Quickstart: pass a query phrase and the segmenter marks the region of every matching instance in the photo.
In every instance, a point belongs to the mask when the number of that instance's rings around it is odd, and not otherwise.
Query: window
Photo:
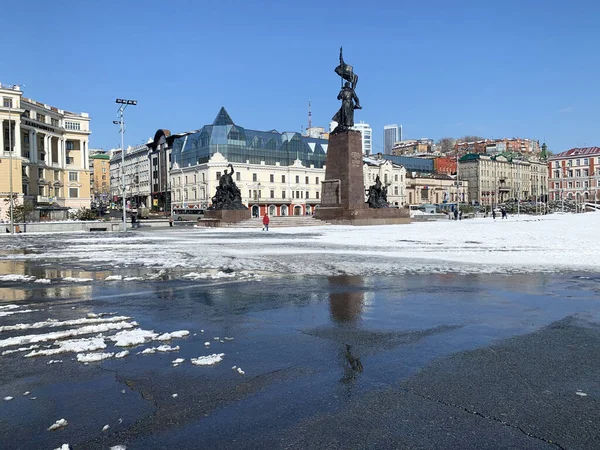
[[[286,197],[286,191],[284,191],[286,190],[282,191],[282,199],[285,199]],[[600,180],[599,181],[600,183]]]
[[[573,162],[574,161],[570,160],[568,161],[567,162],[567,166],[570,167],[571,167]]]
[[[424,200],[428,200],[428,189],[421,189],[421,199]]]
[[[575,176],[578,177],[582,176],[581,175],[581,172],[578,168],[575,172]]]
[[[249,194],[248,197],[251,198],[252,198],[252,190],[249,190]]]
[[[555,189],[559,189],[560,187],[560,183],[555,183]]]
[[[319,177],[316,177],[316,183],[318,186],[319,182]]]
[[[54,178],[52,178],[56,181],[60,180],[59,179],[60,172],[58,171],[54,171]]]
[[[286,181],[285,175],[282,175],[282,181],[280,182],[285,183]]]
[[[586,157],[583,161],[583,165],[589,165],[589,159],[587,158]]]
[[[74,163],[74,158],[72,157],[67,157],[66,160],[66,164],[71,165],[75,164]]]
[[[102,180],[106,180],[106,175],[102,175]]]
[[[316,195],[316,199],[319,199],[320,198],[320,194],[317,190]]]
[[[305,184],[309,184],[309,178],[307,175],[305,178]]]
[[[387,184],[388,182],[388,174],[386,174],[388,173],[384,174],[384,183]]]
[[[576,166],[579,166],[580,164],[580,159],[577,159],[576,162]]]
[[[220,180],[221,174],[221,172],[216,172],[216,180]]]
[[[296,177],[296,184],[299,184],[300,183],[298,174]]]
[[[60,188],[56,187],[58,188],[54,188],[54,196],[56,197],[60,197]]]
[[[37,121],[42,122],[46,123],[45,122],[45,115],[38,113],[37,116]]]
[[[309,199],[309,191],[306,191],[305,198],[305,199]]]
[[[398,186],[395,186],[394,189],[394,195],[396,195],[396,197],[399,193],[399,191]],[[396,177],[397,179],[397,174]]]
[[[580,188],[581,186],[580,182],[578,180],[576,183],[576,188]]]
[[[555,168],[559,168],[560,166],[560,165],[559,161],[556,161],[555,164]]]
[[[274,183],[274,174],[271,174],[270,177],[270,182],[273,183]]]
[[[240,181],[241,180],[241,176],[240,172],[236,172],[236,181]]]
[[[72,198],[77,198],[78,196],[78,188],[69,188],[69,197]]]
[[[38,179],[43,179],[44,177],[44,169],[42,168],[38,168]]]
[[[257,182],[257,175],[258,174],[254,173],[252,175],[252,180],[253,182]]]
[[[567,188],[572,188],[573,186],[573,182],[571,182],[569,181],[567,185],[569,187]]]
[[[272,198],[272,200],[275,196],[275,192],[274,190],[270,190],[270,198]]]
[[[65,129],[70,130],[80,130],[80,124],[79,122],[65,121]]]
[[[589,176],[589,169],[583,169],[583,176]]]
[[[197,174],[194,174],[194,184],[198,183],[197,182]]]
[[[54,118],[51,118],[51,125],[56,126],[54,127],[58,127],[59,125],[59,120]]]
[[[13,107],[12,98],[6,97],[4,97],[3,100],[3,107],[8,108],[10,107],[11,108]]]
[[[67,140],[66,143],[66,149],[67,151],[72,150],[74,150],[74,141],[71,141]]]
[[[184,176],[184,182],[187,186],[188,182],[188,176],[186,176],[188,175]]]
[[[397,173],[394,177],[395,182],[398,182],[398,176]]]
[[[78,172],[69,172],[69,181],[74,182],[78,181]]]
[[[45,192],[45,190],[44,186],[38,186],[38,195],[43,196],[44,196]]]

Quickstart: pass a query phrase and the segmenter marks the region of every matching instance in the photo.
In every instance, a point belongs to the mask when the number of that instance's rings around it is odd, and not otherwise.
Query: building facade
[[[368,156],[372,154],[372,128],[367,124],[362,121],[356,124],[350,129],[358,131],[361,133],[362,147],[363,156],[364,155]],[[329,126],[330,128],[330,133],[337,127],[338,123],[334,121],[332,121]]]
[[[90,132],[90,116],[86,113],[76,114],[24,97],[20,87],[0,84],[0,197],[9,198],[10,186],[10,172],[12,172],[12,191],[16,198],[16,205],[30,200],[39,212],[40,218],[45,218],[44,211],[57,207],[75,208],[90,207],[90,178],[88,145]],[[5,220],[7,209],[6,202],[0,199],[0,218]],[[9,164],[12,155],[12,168]]]
[[[467,154],[460,158],[458,167],[460,178],[469,182],[469,197],[475,204],[492,206],[510,200],[526,200],[545,201],[548,191],[548,184],[547,167],[545,162],[516,159],[504,155],[492,156],[477,154]]]
[[[150,177],[150,181],[152,201],[152,209],[156,212],[167,212],[171,210],[171,183],[170,179],[171,159],[172,145],[175,138],[168,129],[160,129],[156,131],[153,141],[147,144],[149,149]]]
[[[402,141],[402,125],[398,126],[399,125],[395,124],[391,125],[384,125],[384,154],[388,155],[392,154],[392,149],[396,142]]]
[[[193,132],[179,134],[174,138],[172,148],[171,184],[173,208],[190,207],[204,208],[210,205],[221,175],[231,163],[235,172],[233,177],[242,194],[242,202],[249,207],[254,215],[262,215],[266,212],[272,215],[300,215],[311,214],[320,202],[321,182],[324,178],[328,140],[307,137],[294,132],[260,131],[246,129],[234,123],[225,109],[221,108],[213,123]]]
[[[108,203],[110,200],[110,155],[103,153],[91,154],[89,164],[91,173],[90,174],[90,183],[91,201],[95,203]]]
[[[406,203],[406,170],[403,166],[395,164],[388,160],[382,159],[375,159],[368,157],[363,157],[363,173],[365,189],[365,202],[367,199],[367,192],[369,187],[375,184],[376,178],[378,175],[381,182],[387,189],[387,198],[390,206],[403,207]]]
[[[581,202],[597,202],[600,198],[600,147],[589,147],[587,148],[574,148],[560,153],[550,157],[548,161],[549,191],[550,200],[572,199]]]
[[[150,169],[149,148],[147,144],[142,144],[132,147],[128,147],[125,152],[124,165],[125,197],[126,208],[149,207],[152,203],[151,191],[150,184]],[[115,151],[110,161],[110,190],[113,202],[122,206],[123,179],[121,175],[122,156],[120,151]]]
[[[438,204],[457,202],[458,199],[461,203],[467,203],[470,201],[469,190],[469,182],[461,180],[457,189],[456,178],[448,175],[440,174],[432,174],[416,173],[407,173],[406,186],[407,200],[409,205]]]
[[[395,156],[402,156],[422,154],[431,154],[434,144],[434,140],[427,138],[423,138],[416,140],[407,140],[401,141],[394,143],[391,154]]]
[[[477,141],[467,142],[456,141],[455,146],[455,151],[458,151],[459,155],[464,155],[469,153],[495,155],[506,153],[517,153],[522,155],[529,159],[533,157],[539,157],[541,153],[539,142],[531,139],[523,138],[503,138],[499,139],[485,139]]]

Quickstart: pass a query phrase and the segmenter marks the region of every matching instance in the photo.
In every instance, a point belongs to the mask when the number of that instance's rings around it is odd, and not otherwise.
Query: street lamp
[[[124,121],[124,111],[128,105],[133,105],[133,106],[137,105],[137,100],[129,100],[116,98],[116,103],[121,105],[118,110],[119,117],[119,121],[113,121],[114,124],[120,125],[121,141],[121,166],[122,188],[122,196],[123,218],[123,232],[126,232],[126,219],[125,196],[126,189],[125,184],[125,177],[124,170],[125,160],[124,137],[125,128]]]

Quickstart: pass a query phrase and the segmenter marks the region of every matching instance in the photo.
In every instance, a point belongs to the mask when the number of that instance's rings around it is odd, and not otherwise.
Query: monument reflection
[[[329,295],[330,315],[333,322],[342,323],[353,323],[359,321],[363,312],[365,295],[363,289],[363,280],[361,276],[332,276],[327,278],[331,287],[331,291]]]

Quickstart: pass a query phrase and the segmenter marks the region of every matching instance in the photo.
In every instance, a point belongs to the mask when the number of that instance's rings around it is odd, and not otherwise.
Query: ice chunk
[[[151,347],[146,349],[141,352],[141,354],[152,354],[156,352],[165,352],[178,351],[180,350],[180,346],[172,347],[168,345],[162,345],[158,347]]]
[[[120,275],[110,275],[103,280],[106,281],[119,281],[123,279],[124,278]]]
[[[114,353],[86,353],[84,354],[77,354],[77,361],[85,363],[103,361],[101,360],[112,358],[114,355]]]
[[[139,345],[156,338],[159,334],[152,332],[154,331],[139,329],[123,331],[117,333],[113,336],[109,338],[115,342],[115,346],[120,346],[122,347]]]
[[[244,371],[240,368],[238,366],[237,371],[238,373],[242,375],[246,374],[245,373],[245,371]]]
[[[14,398],[11,396],[6,396],[5,398],[4,396],[4,401],[10,401]]]
[[[56,430],[60,428],[66,427],[68,424],[67,420],[66,420],[63,418],[62,418],[58,420],[48,428],[48,431],[52,431]]]
[[[69,444],[64,444],[60,447],[53,450],[70,450]]]
[[[224,354],[225,353],[222,353],[218,354],[214,354],[206,356],[202,356],[197,358],[192,358],[191,360],[192,364],[197,365],[213,365],[218,363],[222,361]]]
[[[165,333],[157,337],[156,340],[163,341],[169,340],[177,338],[182,338],[189,335],[189,331],[185,330],[181,330],[169,333]]]
[[[177,398],[178,396],[178,394],[176,393],[174,394],[172,394],[173,399],[174,398]]]
[[[118,358],[123,358],[129,355],[130,352],[126,350],[124,351],[122,351],[115,354],[115,358],[120,359]]]
[[[47,284],[51,284],[51,280],[50,279],[42,278],[34,281],[34,283]],[[65,445],[67,445],[66,443]]]
[[[94,280],[91,278],[84,278],[68,277],[64,277],[63,276],[62,281],[68,282],[81,283],[87,282],[91,282]]]
[[[103,432],[107,431],[110,427],[107,423],[102,429]]]
[[[69,353],[73,352],[77,353],[84,352],[89,352],[106,348],[106,345],[102,336],[93,338],[69,340],[60,342],[55,342],[55,345],[59,346],[58,348],[33,351],[25,355],[26,358],[40,356],[50,356],[62,353]]]

